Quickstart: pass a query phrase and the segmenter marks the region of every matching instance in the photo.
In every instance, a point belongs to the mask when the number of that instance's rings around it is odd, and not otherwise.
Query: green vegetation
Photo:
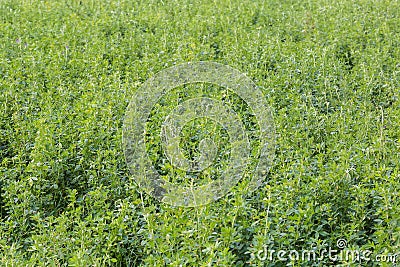
[[[309,266],[323,266],[339,264],[326,257],[320,261],[260,260],[256,254],[265,248],[276,250],[321,250],[335,247],[339,237],[347,240],[347,249],[370,250],[375,254],[400,253],[400,111],[399,100],[400,78],[400,3],[396,0],[329,1],[325,0],[295,1],[231,1],[174,1],[82,0],[54,1],[0,0],[0,266]],[[140,190],[130,176],[124,158],[121,136],[125,111],[130,99],[143,82],[164,68],[185,62],[200,60],[216,61],[233,67],[247,74],[262,90],[273,111],[277,135],[276,157],[265,184],[252,194],[243,194],[240,183],[226,196],[210,205],[194,208],[175,208],[158,202]],[[198,120],[184,130],[184,139],[193,143],[183,144],[189,156],[196,153],[197,140],[190,141],[191,136],[204,121]],[[363,266],[393,266],[393,263],[363,262]],[[157,113],[148,129],[160,125],[161,113]],[[200,135],[207,135],[215,125],[209,124]],[[169,106],[161,107],[164,113],[178,103],[172,101]],[[159,150],[159,144],[150,144],[147,149]],[[361,263],[341,262],[356,266]],[[224,140],[223,130],[221,134],[217,138]],[[149,141],[159,142],[154,136]]]

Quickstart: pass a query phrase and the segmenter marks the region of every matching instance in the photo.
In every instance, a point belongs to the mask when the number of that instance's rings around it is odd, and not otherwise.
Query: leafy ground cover
[[[259,250],[322,250],[336,247],[338,238],[346,239],[349,250],[371,250],[375,254],[400,253],[400,140],[399,97],[400,77],[400,3],[396,1],[315,1],[228,1],[76,1],[44,1],[0,0],[0,263],[5,266],[250,266],[309,266],[346,265],[393,266],[393,263],[336,261],[326,257],[318,261],[266,259],[258,257]],[[262,90],[273,111],[277,136],[275,161],[264,185],[251,194],[243,194],[239,184],[224,198],[210,205],[194,208],[175,208],[158,202],[138,189],[126,168],[121,139],[125,110],[132,96],[142,83],[160,70],[181,62],[208,60],[229,65],[247,74]],[[198,125],[194,122],[184,133],[188,141]]]

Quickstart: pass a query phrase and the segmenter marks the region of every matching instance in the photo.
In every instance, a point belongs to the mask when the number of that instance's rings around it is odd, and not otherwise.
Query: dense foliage
[[[0,0],[0,264],[6,266],[137,266],[248,266],[322,266],[339,264],[328,258],[317,261],[285,261],[260,259],[256,254],[265,248],[277,250],[321,250],[336,246],[338,238],[346,239],[348,248],[389,254],[400,252],[400,112],[399,101],[400,75],[400,3],[396,0],[330,1],[326,0],[212,1],[140,1],[118,0],[56,1]],[[210,60],[229,65],[247,74],[263,91],[273,111],[277,135],[275,161],[264,185],[252,194],[243,194],[239,184],[225,197],[210,205],[194,208],[176,208],[160,203],[137,188],[126,167],[121,138],[125,110],[133,94],[143,82],[165,68],[186,61]],[[389,263],[368,262],[372,266],[393,266]],[[343,261],[344,264],[361,264]],[[190,136],[190,129],[184,134]]]

